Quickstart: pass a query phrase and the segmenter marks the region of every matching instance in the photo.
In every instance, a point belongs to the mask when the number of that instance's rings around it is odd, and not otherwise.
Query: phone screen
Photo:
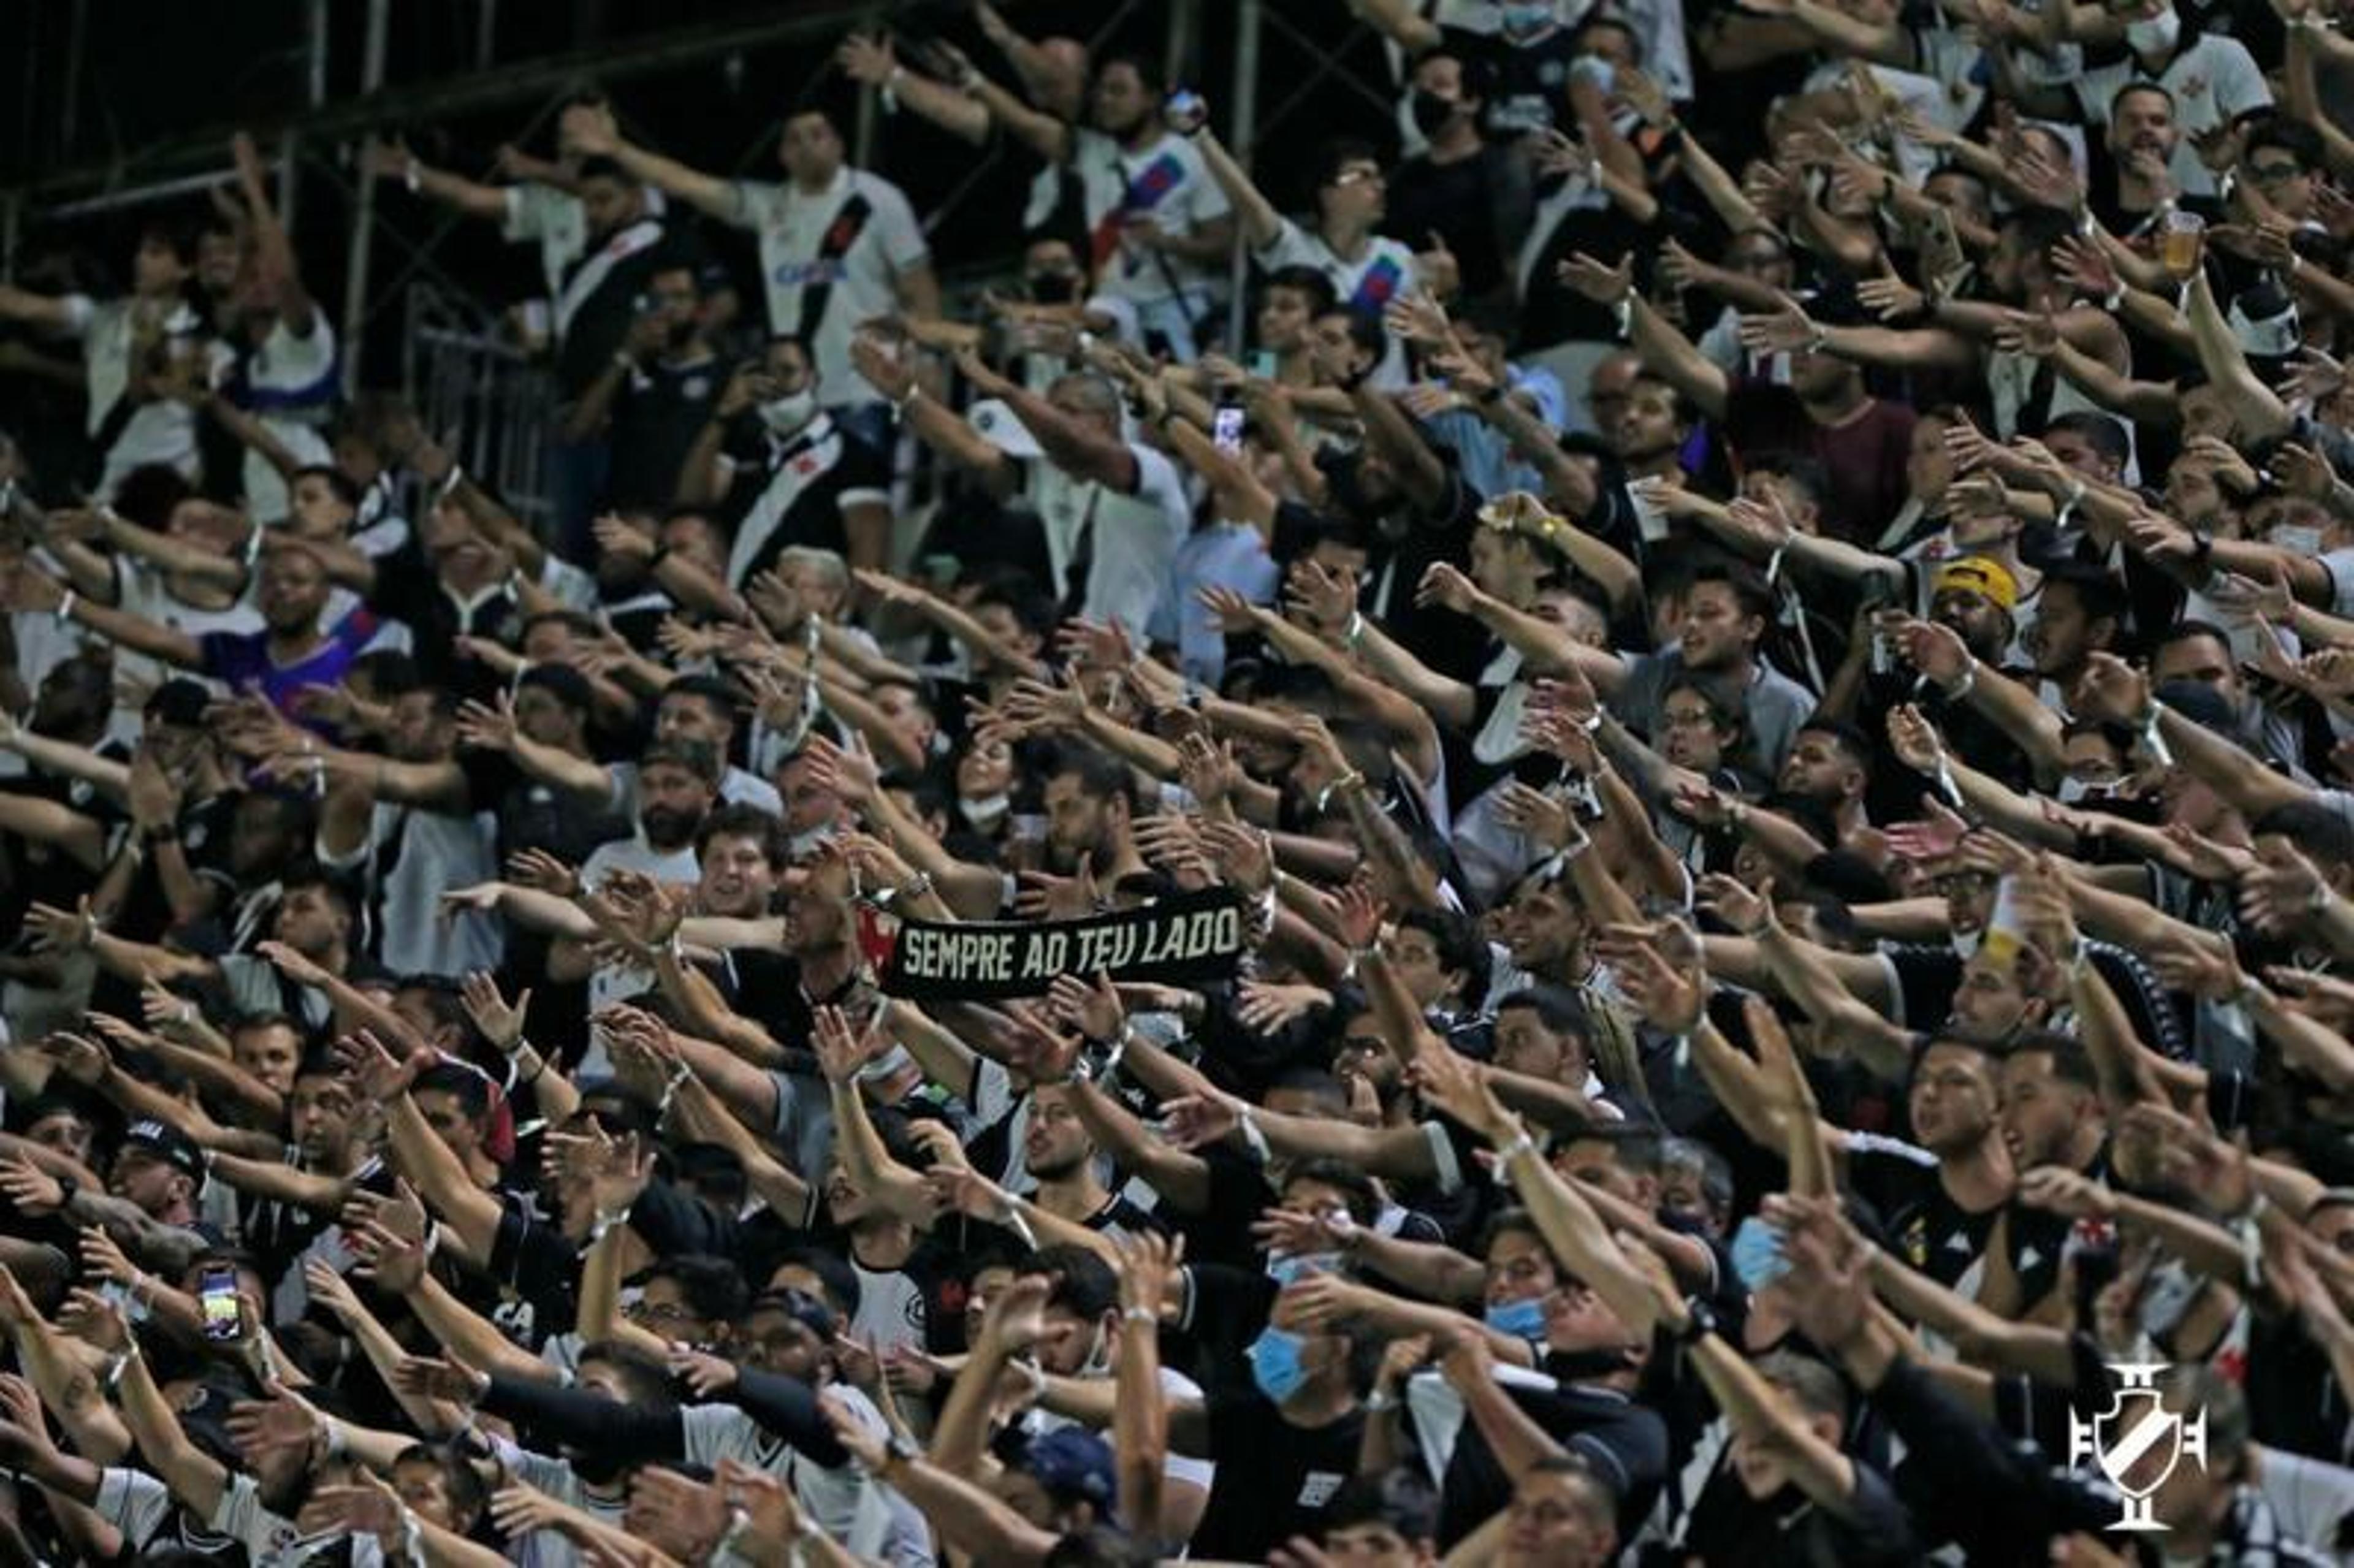
[[[1212,432],[1214,442],[1217,449],[1231,455],[1238,453],[1241,448],[1245,418],[1244,408],[1235,404],[1222,403],[1214,409]]]
[[[237,1294],[235,1270],[227,1266],[212,1266],[206,1269],[200,1278],[199,1293],[200,1308],[205,1337],[218,1341],[232,1340],[239,1338],[242,1327],[240,1307]]]

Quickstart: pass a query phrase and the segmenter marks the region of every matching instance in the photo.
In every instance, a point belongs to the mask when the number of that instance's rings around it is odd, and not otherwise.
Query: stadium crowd
[[[595,92],[485,185],[380,141],[362,153],[383,203],[446,207],[535,251],[552,442],[535,493],[505,496],[396,395],[342,396],[342,356],[249,142],[200,222],[150,225],[113,296],[0,286],[9,369],[81,413],[79,452],[0,446],[0,1561],[14,1563],[1019,1564],[2301,1564],[2354,1552],[2354,130],[2329,108],[2354,73],[2337,0],[1352,0],[1395,62],[1395,113],[1360,139],[1225,146],[1222,112],[1143,56],[1030,36],[983,0],[950,33],[843,37],[832,69],[884,109],[1035,167],[1016,275],[951,302],[893,171],[852,166],[838,111],[783,103],[775,169],[726,179],[665,156]]]

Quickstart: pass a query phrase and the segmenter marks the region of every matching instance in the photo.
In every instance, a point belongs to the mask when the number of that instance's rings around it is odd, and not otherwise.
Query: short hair
[[[1379,150],[1370,142],[1359,137],[1345,136],[1330,139],[1318,149],[1313,169],[1314,186],[1319,190],[1330,185],[1349,164],[1355,163],[1370,163],[1379,168],[1383,162]]]
[[[786,547],[779,553],[776,564],[780,568],[789,564],[812,567],[835,588],[846,588],[850,581],[850,568],[840,552],[815,546],[796,545]]]
[[[2073,590],[2088,621],[2109,620],[2123,632],[2131,605],[2124,586],[2101,567],[2075,560],[2052,561],[2044,570],[2044,592],[2062,585]]]
[[[682,768],[716,789],[725,773],[725,759],[716,747],[705,742],[681,738],[652,743],[642,755],[639,767],[641,775],[659,764],[670,764]]]
[[[1378,1216],[1382,1208],[1381,1197],[1370,1176],[1358,1166],[1337,1159],[1317,1158],[1295,1163],[1288,1170],[1286,1183],[1307,1181],[1331,1187],[1341,1194],[1352,1220],[1361,1224],[1371,1224]]]
[[[2113,416],[2097,410],[2077,409],[2056,415],[2046,422],[2045,435],[2059,431],[2073,432],[2080,436],[2105,459],[2122,469],[2132,456],[2131,438],[2126,426]]]
[[[413,1086],[414,1093],[446,1092],[457,1099],[463,1113],[471,1118],[482,1117],[490,1110],[490,1083],[482,1073],[468,1065],[453,1062],[443,1062],[428,1068],[416,1078]]]
[[[744,1316],[751,1295],[738,1266],[730,1259],[705,1254],[687,1254],[662,1256],[642,1272],[641,1281],[665,1277],[676,1284],[694,1315],[708,1321],[734,1323]]]
[[[1831,737],[1850,760],[1868,772],[1876,755],[1876,748],[1871,737],[1858,726],[1819,710],[1801,724],[1797,734],[1813,733]]]
[[[1478,1006],[1490,981],[1492,956],[1487,940],[1471,918],[1454,909],[1410,910],[1398,918],[1399,928],[1417,931],[1431,938],[1439,969],[1462,972],[1466,977],[1462,996],[1467,1005]]]
[[[1703,1200],[1714,1208],[1730,1211],[1735,1188],[1731,1165],[1723,1154],[1703,1140],[1681,1136],[1669,1136],[1660,1141],[1660,1164],[1663,1171],[1670,1167],[1688,1166],[1696,1171]]]
[[[2141,79],[2129,81],[2114,91],[2108,104],[2110,121],[2114,123],[2117,107],[2126,97],[2138,92],[2155,95],[2167,102],[2170,112],[2176,109],[2175,95],[2167,88],[2154,80]]]
[[[640,183],[628,168],[616,159],[608,155],[598,154],[584,157],[576,173],[576,179],[582,182],[593,179],[608,179],[628,187],[636,187]]]
[[[1803,493],[1808,501],[1818,506],[1824,504],[1830,495],[1830,481],[1826,464],[1812,456],[1790,451],[1767,451],[1757,454],[1747,464],[1748,472],[1774,475]]]
[[[1849,1413],[1849,1396],[1840,1372],[1819,1360],[1789,1350],[1776,1350],[1759,1356],[1755,1363],[1757,1373],[1791,1394],[1809,1414],[1832,1417],[1844,1429]]]
[[[2051,1030],[2025,1030],[2012,1039],[2002,1054],[2002,1059],[2029,1054],[2042,1054],[2051,1057],[2052,1076],[2097,1095],[2100,1089],[2099,1076],[2088,1048],[2077,1038]]]
[[[2212,641],[2226,651],[2227,657],[2232,655],[2232,644],[2231,634],[2214,622],[2196,618],[2186,618],[2159,631],[2150,642],[2149,649],[2153,662],[2159,652],[2179,644],[2202,639]]]
[[[2297,158],[2305,171],[2317,171],[2323,164],[2326,156],[2320,135],[2306,123],[2276,111],[2255,115],[2243,143],[2242,163],[2249,162],[2260,149],[2272,148],[2284,151]]]
[[[440,1472],[454,1518],[461,1522],[478,1517],[488,1503],[489,1489],[469,1458],[447,1443],[415,1442],[395,1456],[395,1465],[431,1464]]]
[[[1657,1177],[1663,1166],[1663,1138],[1656,1127],[1636,1122],[1597,1122],[1576,1130],[1559,1141],[1562,1146],[1581,1142],[1597,1142],[1610,1147],[1614,1164],[1630,1175]]]
[[[599,1340],[581,1346],[577,1364],[585,1367],[593,1361],[612,1368],[621,1375],[627,1403],[665,1411],[675,1408],[677,1403],[671,1374],[663,1361],[631,1345],[612,1340]]]
[[[1115,799],[1123,801],[1133,814],[1139,803],[1133,774],[1127,763],[1093,746],[1068,746],[1058,751],[1048,779],[1070,776],[1077,778],[1082,793],[1106,803]]]
[[[292,863],[280,874],[281,899],[297,891],[314,890],[323,893],[342,906],[347,915],[357,916],[361,901],[349,878],[344,874],[315,860],[302,859]],[[263,799],[277,799],[275,792],[262,792]]]
[[[2302,854],[2326,868],[2338,868],[2354,863],[2354,824],[2317,798],[2305,798],[2279,805],[2262,813],[2251,826],[2254,836],[2280,836],[2292,841]]]
[[[698,860],[706,855],[712,841],[722,836],[747,838],[758,844],[772,866],[783,866],[790,857],[790,839],[778,817],[758,808],[739,802],[723,802],[705,814],[695,833],[695,848]]]
[[[1435,1540],[1440,1510],[1436,1491],[1425,1478],[1407,1467],[1398,1466],[1376,1474],[1358,1474],[1342,1485],[1324,1509],[1319,1526],[1324,1531],[1376,1524],[1387,1526],[1410,1543]]]
[[[1339,304],[1338,293],[1329,277],[1321,270],[1301,265],[1293,265],[1278,269],[1267,277],[1261,286],[1262,291],[1280,288],[1307,295],[1311,318],[1328,313]]]
[[[1377,358],[1386,355],[1388,344],[1387,334],[1378,314],[1371,311],[1357,308],[1344,302],[1339,302],[1318,313],[1319,320],[1338,316],[1345,322],[1347,334],[1353,344]]]
[[[702,698],[715,706],[725,716],[733,721],[737,717],[737,695],[721,677],[710,673],[691,673],[675,676],[664,684],[657,702],[680,694]]]
[[[1106,53],[1097,62],[1094,74],[1099,78],[1117,67],[1124,65],[1129,68],[1148,91],[1157,94],[1165,92],[1167,82],[1161,68],[1156,59],[1142,51],[1122,49]]]
[[[838,1250],[811,1245],[789,1248],[779,1257],[777,1267],[794,1266],[805,1268],[816,1277],[828,1306],[845,1321],[856,1316],[863,1292],[856,1270]]]
[[[1690,574],[1685,591],[1711,583],[1724,585],[1734,595],[1743,614],[1771,620],[1774,609],[1773,593],[1756,574],[1745,568],[1725,562],[1710,561],[1701,564]]]
[[[315,479],[323,482],[337,500],[345,505],[356,509],[362,502],[362,493],[357,484],[339,468],[330,464],[315,463],[298,467],[291,476],[292,483],[306,479]]]
[[[1591,1016],[1585,1004],[1576,992],[1550,982],[1539,982],[1499,999],[1495,1006],[1498,1013],[1507,1009],[1523,1009],[1535,1012],[1540,1022],[1552,1033],[1573,1034],[1582,1041],[1591,1042],[1594,1033]]]
[[[1023,1268],[1023,1273],[1045,1276],[1050,1282],[1045,1306],[1061,1308],[1082,1319],[1093,1320],[1118,1308],[1119,1298],[1119,1276],[1099,1255],[1073,1244],[1041,1248]]]
[[[972,599],[973,609],[1002,608],[1023,630],[1043,638],[1053,632],[1059,616],[1059,607],[1052,596],[1024,573],[991,574],[981,578]]]

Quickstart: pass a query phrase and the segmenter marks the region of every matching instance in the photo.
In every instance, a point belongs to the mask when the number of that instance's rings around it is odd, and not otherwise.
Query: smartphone
[[[1164,106],[1164,119],[1169,127],[1182,135],[1192,135],[1206,122],[1208,111],[1205,101],[1196,92],[1189,89],[1179,89],[1169,96]]]
[[[1240,452],[1245,422],[1245,411],[1238,402],[1233,401],[1229,396],[1222,396],[1214,408],[1212,429],[1213,441],[1219,450],[1229,455],[1236,455]]]
[[[237,1290],[236,1269],[227,1265],[207,1266],[200,1277],[198,1294],[204,1337],[215,1342],[233,1341],[242,1337],[242,1311]]]

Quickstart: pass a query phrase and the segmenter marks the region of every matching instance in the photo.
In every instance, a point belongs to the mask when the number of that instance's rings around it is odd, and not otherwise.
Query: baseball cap
[[[1110,1505],[1116,1493],[1116,1469],[1112,1448],[1097,1435],[1078,1426],[1065,1426],[1032,1439],[1020,1466],[1056,1501],[1087,1500],[1101,1510]]]
[[[2015,607],[2019,595],[2017,579],[2007,567],[1989,557],[1976,555],[1953,561],[1940,568],[1934,580],[1933,596],[1953,589],[1977,593],[2007,611]]]
[[[117,1154],[135,1151],[175,1167],[201,1184],[205,1176],[205,1164],[201,1150],[179,1129],[162,1121],[150,1118],[133,1123],[125,1133]]]

